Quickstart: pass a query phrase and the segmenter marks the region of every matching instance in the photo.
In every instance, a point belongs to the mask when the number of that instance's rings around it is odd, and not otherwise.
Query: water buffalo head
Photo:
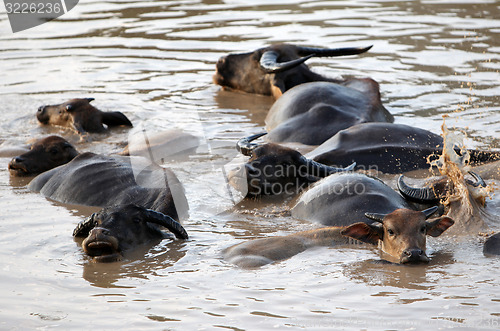
[[[327,57],[359,54],[368,51],[371,47],[327,49],[303,47],[287,44],[277,44],[246,53],[230,54],[219,59],[216,65],[216,72],[213,77],[214,83],[231,89],[252,93],[267,95],[272,95],[277,99],[288,89],[300,84],[313,81],[337,81],[324,77],[309,70],[303,62],[312,57]]]
[[[67,163],[77,156],[78,154],[77,150],[67,141],[63,138],[58,136],[50,136],[39,140],[32,145],[30,151],[14,158],[10,161],[8,166],[10,173],[14,176],[33,176],[61,165]]]
[[[331,174],[341,172],[352,171],[355,166],[355,163],[345,168],[340,168],[324,165],[307,158],[297,151],[287,147],[272,143],[260,145],[252,142],[254,140],[264,135],[264,133],[240,139],[237,144],[237,149],[243,154],[251,157],[245,165],[245,169],[248,191],[247,196],[274,195],[286,193],[293,193],[307,185]]]
[[[182,225],[168,216],[158,212],[134,205],[125,205],[104,208],[78,224],[73,233],[74,237],[85,237],[82,243],[84,252],[90,256],[97,262],[110,262],[120,260],[123,256],[123,252],[156,239],[163,238],[165,234],[161,230],[160,226],[164,227],[173,233],[178,239],[187,239],[188,235]]]
[[[388,214],[382,214],[366,213],[367,217],[380,223],[381,224],[370,224],[359,222],[347,227],[341,231],[341,234],[364,242],[376,245],[379,244],[384,252],[400,263],[413,263],[428,262],[429,258],[426,254],[426,234],[435,237],[440,235],[447,229],[455,223],[451,218],[444,216],[438,218],[427,220],[438,208],[432,207],[423,211],[417,211],[406,209],[398,209]]]
[[[95,98],[80,98],[70,100],[61,104],[40,106],[37,112],[37,118],[40,123],[46,125],[55,125],[59,126],[70,127],[79,133],[92,132],[101,132],[105,130],[104,124],[108,126],[132,126],[132,124],[125,115],[120,112],[102,112],[89,103]]]

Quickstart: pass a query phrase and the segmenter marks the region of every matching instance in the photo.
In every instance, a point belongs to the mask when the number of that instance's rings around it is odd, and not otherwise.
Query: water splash
[[[470,155],[464,143],[465,135],[460,132],[453,132],[449,131],[446,125],[446,114],[441,125],[443,140],[443,151],[439,158],[430,162],[432,166],[436,166],[441,174],[447,178],[448,182],[448,189],[442,202],[448,210],[447,215],[455,220],[455,224],[449,232],[456,233],[464,233],[477,232],[482,230],[486,227],[485,220],[492,217],[486,213],[484,207],[487,197],[491,197],[493,190],[491,186],[484,187],[480,186],[475,187],[467,183],[466,176],[471,170],[470,161]]]

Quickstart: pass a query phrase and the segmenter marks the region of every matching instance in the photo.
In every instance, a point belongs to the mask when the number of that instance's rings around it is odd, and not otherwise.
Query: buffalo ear
[[[89,103],[95,100],[94,98],[85,98],[85,101],[86,99]]]
[[[437,237],[441,235],[444,231],[454,224],[454,222],[451,218],[446,216],[442,216],[442,217],[437,218],[426,222],[427,234],[433,237]]]
[[[102,112],[102,122],[109,127],[118,126],[126,126],[131,127],[133,126],[129,119],[122,113],[120,112]]]
[[[93,213],[92,215],[85,220],[79,223],[75,229],[74,228],[73,235],[75,237],[84,237],[88,236],[88,235],[93,228],[97,226],[96,213]]]
[[[273,98],[278,99],[286,90],[284,82],[280,79],[276,79],[278,78],[275,76],[271,83],[271,94],[275,97]]]
[[[370,225],[363,222],[359,222],[351,225],[347,227],[340,232],[342,235],[356,239],[369,244],[377,245],[379,240],[383,240],[383,227],[375,225]]]

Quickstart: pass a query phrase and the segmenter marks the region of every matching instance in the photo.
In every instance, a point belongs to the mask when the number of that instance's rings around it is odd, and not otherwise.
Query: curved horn
[[[307,167],[307,171],[309,175],[312,175],[318,177],[326,177],[332,174],[340,172],[346,172],[351,171],[356,167],[356,162],[352,163],[352,164],[345,168],[339,168],[326,165],[307,158],[303,156],[301,158],[301,163]]]
[[[155,223],[162,226],[166,228],[174,234],[176,238],[181,239],[188,239],[188,235],[186,231],[181,224],[173,219],[169,216],[162,213],[158,212],[148,209],[145,209],[144,214],[147,222]]]
[[[400,175],[397,184],[398,189],[402,196],[408,200],[419,203],[435,203],[440,201],[439,197],[437,196],[432,188],[414,188],[407,185],[403,180],[403,175]]]
[[[365,47],[350,47],[344,48],[324,49],[320,48],[302,47],[298,47],[299,54],[303,56],[310,55],[312,54],[316,57],[330,57],[341,56],[354,55],[363,53],[367,51],[373,47],[372,45]]]
[[[432,206],[434,207],[431,207],[422,211],[425,215],[427,220],[427,218],[428,218],[438,210],[438,207],[436,206]]]
[[[267,73],[277,73],[285,71],[295,67],[303,63],[310,58],[314,56],[314,54],[310,54],[304,57],[297,59],[285,62],[280,62],[282,63],[277,62],[278,56],[279,58],[279,53],[274,51],[267,51],[262,54],[260,61],[260,65],[263,70]]]
[[[266,132],[262,133],[256,134],[246,137],[239,139],[236,145],[236,149],[241,153],[246,156],[251,156],[252,151],[257,147],[260,145],[255,143],[250,143],[254,140],[267,134]]]
[[[97,222],[94,217],[98,214],[94,213],[85,220],[80,222],[74,230],[73,232],[73,236],[76,237],[86,237],[90,232],[93,228],[97,226]]]
[[[372,220],[376,221],[380,223],[384,223],[383,222],[384,217],[388,214],[372,213],[365,213],[365,217],[366,217]]]
[[[474,172],[470,171],[468,173],[475,179],[475,183],[470,180],[466,179],[466,183],[474,187],[486,187],[487,185],[484,180],[484,179]]]

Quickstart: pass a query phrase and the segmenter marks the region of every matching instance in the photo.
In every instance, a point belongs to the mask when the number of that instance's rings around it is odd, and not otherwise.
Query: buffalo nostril
[[[402,253],[404,254],[408,257],[419,257],[423,255],[424,254],[423,250],[419,249],[409,249],[411,250],[406,250]]]

